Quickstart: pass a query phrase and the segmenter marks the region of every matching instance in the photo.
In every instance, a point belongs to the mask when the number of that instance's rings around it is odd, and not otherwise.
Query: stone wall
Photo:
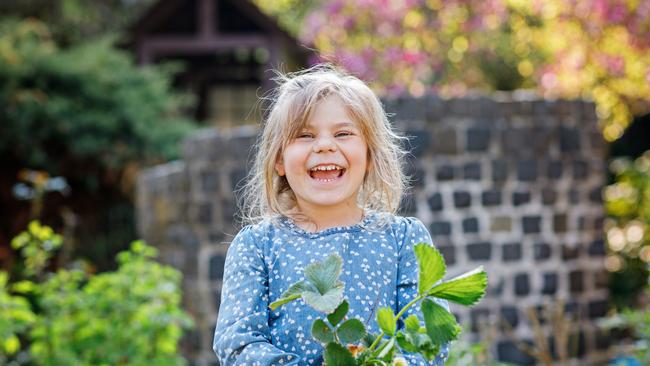
[[[453,308],[461,322],[475,332],[482,331],[484,322],[496,324],[495,350],[502,360],[526,364],[534,363],[515,343],[532,341],[534,332],[526,314],[532,309],[542,316],[544,306],[562,301],[567,314],[578,319],[569,332],[571,347],[589,364],[599,363],[607,344],[607,337],[596,330],[593,320],[607,311],[607,274],[603,266],[604,246],[602,228],[604,214],[600,193],[605,181],[606,145],[598,131],[594,104],[578,101],[546,101],[508,94],[501,96],[447,100],[432,97],[391,100],[385,103],[399,131],[410,137],[411,156],[406,165],[414,186],[403,202],[402,214],[418,216],[429,228],[433,238],[449,264],[448,274],[453,275],[483,264],[489,275],[489,294],[472,310]],[[161,249],[162,259],[183,271],[186,308],[195,316],[198,327],[186,340],[184,347],[196,366],[218,364],[210,348],[219,302],[221,279],[227,245],[239,228],[233,219],[236,209],[233,191],[245,176],[255,137],[255,131],[243,128],[222,133],[212,130],[200,132],[184,142],[183,160],[143,171],[138,180],[138,227],[143,238]],[[547,337],[551,337],[552,321],[541,316]]]

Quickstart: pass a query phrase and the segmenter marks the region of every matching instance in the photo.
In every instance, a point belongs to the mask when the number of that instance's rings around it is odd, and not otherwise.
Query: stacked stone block
[[[445,257],[450,276],[483,265],[490,276],[488,296],[472,309],[452,308],[460,320],[474,332],[480,332],[486,319],[496,322],[499,333],[494,346],[501,360],[533,365],[533,360],[518,348],[516,342],[533,342],[533,329],[526,315],[531,308],[541,315],[543,305],[562,300],[567,313],[578,319],[569,336],[581,358],[593,364],[601,359],[608,340],[596,328],[593,321],[607,312],[607,275],[604,269],[603,210],[600,193],[605,181],[606,146],[598,130],[593,104],[580,101],[547,101],[509,94],[487,97],[448,100],[432,97],[389,100],[385,103],[398,129],[409,138],[407,147],[412,152],[404,167],[412,178],[412,188],[403,201],[401,214],[417,216],[428,226],[434,241]],[[164,260],[180,268],[185,273],[186,305],[197,320],[198,330],[187,340],[186,351],[197,365],[217,364],[211,353],[211,337],[218,309],[221,278],[227,245],[239,228],[233,217],[236,212],[234,191],[245,176],[255,140],[255,130],[239,129],[228,132],[205,131],[185,140],[183,161],[152,168],[140,176],[138,187],[138,216],[140,232],[146,240],[162,249]],[[546,336],[553,337],[550,321],[544,323]]]

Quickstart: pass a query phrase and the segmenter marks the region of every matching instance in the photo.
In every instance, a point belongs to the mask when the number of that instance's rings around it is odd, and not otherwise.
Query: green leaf
[[[7,353],[7,354],[11,355],[17,352],[20,348],[20,343],[19,338],[12,334],[4,341],[4,348]]]
[[[432,342],[437,345],[449,342],[457,338],[460,332],[460,326],[458,325],[454,316],[444,308],[428,298],[423,300],[421,307],[424,317],[426,332],[431,339]]]
[[[349,305],[347,301],[343,299],[343,302],[338,306],[334,312],[328,315],[327,316],[328,321],[330,322],[332,326],[336,326],[341,320],[343,320],[349,309]]]
[[[396,336],[396,340],[400,348],[407,352],[411,352],[413,353],[418,352],[418,347],[413,344],[410,340],[408,336],[401,332],[398,332]]]
[[[301,296],[300,294],[296,294],[288,297],[282,298],[269,304],[269,308],[274,311],[275,310],[279,307],[285,304],[300,298]]]
[[[362,344],[367,347],[370,347],[378,336],[380,335],[378,334],[366,333],[362,339]]]
[[[428,291],[445,275],[446,267],[443,257],[437,249],[432,246],[425,243],[419,243],[414,246],[414,251],[419,267],[418,290],[419,294],[424,294]]]
[[[434,359],[440,352],[441,345],[434,345],[426,334],[421,334],[421,336],[426,337],[427,341],[426,343],[425,343],[421,346],[419,346],[419,350],[418,352],[428,361],[430,361]]]
[[[377,322],[381,330],[388,335],[392,336],[396,330],[396,322],[395,315],[392,309],[387,307],[383,307],[378,310],[376,318],[377,318]]]
[[[362,339],[366,332],[364,324],[358,319],[353,318],[347,320],[341,324],[337,330],[337,334],[342,344],[355,343]]]
[[[331,342],[327,344],[324,353],[324,360],[327,365],[336,366],[356,366],[355,360],[351,352],[347,348],[337,343]]]
[[[411,314],[404,320],[405,328],[412,331],[417,331],[420,327],[420,322],[418,318],[415,314]]]
[[[343,298],[343,283],[339,282],[337,285],[322,295],[316,292],[307,291],[303,293],[303,298],[307,304],[318,311],[328,314],[334,312],[341,302]]]
[[[309,281],[315,286],[320,294],[323,295],[333,288],[339,283],[338,278],[342,268],[342,260],[340,256],[336,254],[330,254],[324,261],[312,263],[305,268],[304,272],[307,279]]]
[[[15,292],[22,294],[28,294],[33,292],[36,290],[37,286],[34,282],[26,280],[22,280],[17,282],[13,284],[12,289]]]
[[[313,285],[308,282],[303,280],[295,283],[290,286],[282,295],[282,297],[288,297],[297,294],[301,295],[304,292],[309,291],[316,292],[317,290]]]
[[[433,348],[433,344],[430,337],[425,333],[422,333],[418,332],[416,333],[410,333],[411,337],[411,342],[417,346],[420,350]],[[426,333],[426,328],[425,330],[423,326],[423,329]]]
[[[309,291],[314,292],[318,291],[309,283],[305,281],[300,281],[293,284],[282,294],[281,298],[271,303],[268,307],[272,310],[276,310],[280,306],[295,300],[303,296],[304,293]]]
[[[486,292],[487,282],[487,275],[482,266],[436,286],[428,292],[428,296],[432,296],[448,300],[460,304],[468,306],[472,305],[479,301]]]
[[[334,341],[334,335],[331,328],[327,325],[323,319],[316,319],[312,325],[311,333],[313,338],[324,344]]]

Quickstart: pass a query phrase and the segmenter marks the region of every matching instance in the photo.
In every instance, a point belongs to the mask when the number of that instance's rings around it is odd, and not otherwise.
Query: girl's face
[[[336,95],[330,95],[318,103],[310,119],[303,130],[287,145],[275,167],[278,174],[287,178],[288,182],[296,197],[299,209],[309,212],[325,209],[357,208],[356,200],[358,192],[363,182],[368,166],[368,148],[359,128],[349,114],[341,98]]]

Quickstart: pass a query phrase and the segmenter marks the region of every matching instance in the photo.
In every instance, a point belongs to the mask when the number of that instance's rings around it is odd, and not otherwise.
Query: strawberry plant
[[[406,364],[404,359],[399,355],[403,352],[418,353],[428,360],[435,358],[443,345],[458,338],[461,329],[455,318],[447,309],[435,302],[434,298],[447,300],[465,306],[470,306],[478,302],[485,292],[487,284],[487,273],[480,267],[447,281],[441,281],[447,271],[443,256],[433,247],[424,243],[414,245],[414,253],[418,263],[418,295],[395,314],[392,308],[386,307],[377,310],[376,320],[381,333],[377,335],[367,333],[364,325],[359,319],[346,317],[350,305],[344,298],[344,283],[339,280],[343,261],[339,255],[332,254],[322,261],[310,264],[304,269],[305,280],[294,283],[283,293],[280,299],[270,304],[271,311],[291,301],[302,299],[304,303],[318,311],[326,314],[325,318],[318,318],[313,322],[311,331],[312,337],[324,346],[324,364],[342,366],[361,366]],[[419,303],[422,317],[412,314],[403,319],[405,311]],[[398,322],[402,318],[404,324],[403,329],[398,329]]]

